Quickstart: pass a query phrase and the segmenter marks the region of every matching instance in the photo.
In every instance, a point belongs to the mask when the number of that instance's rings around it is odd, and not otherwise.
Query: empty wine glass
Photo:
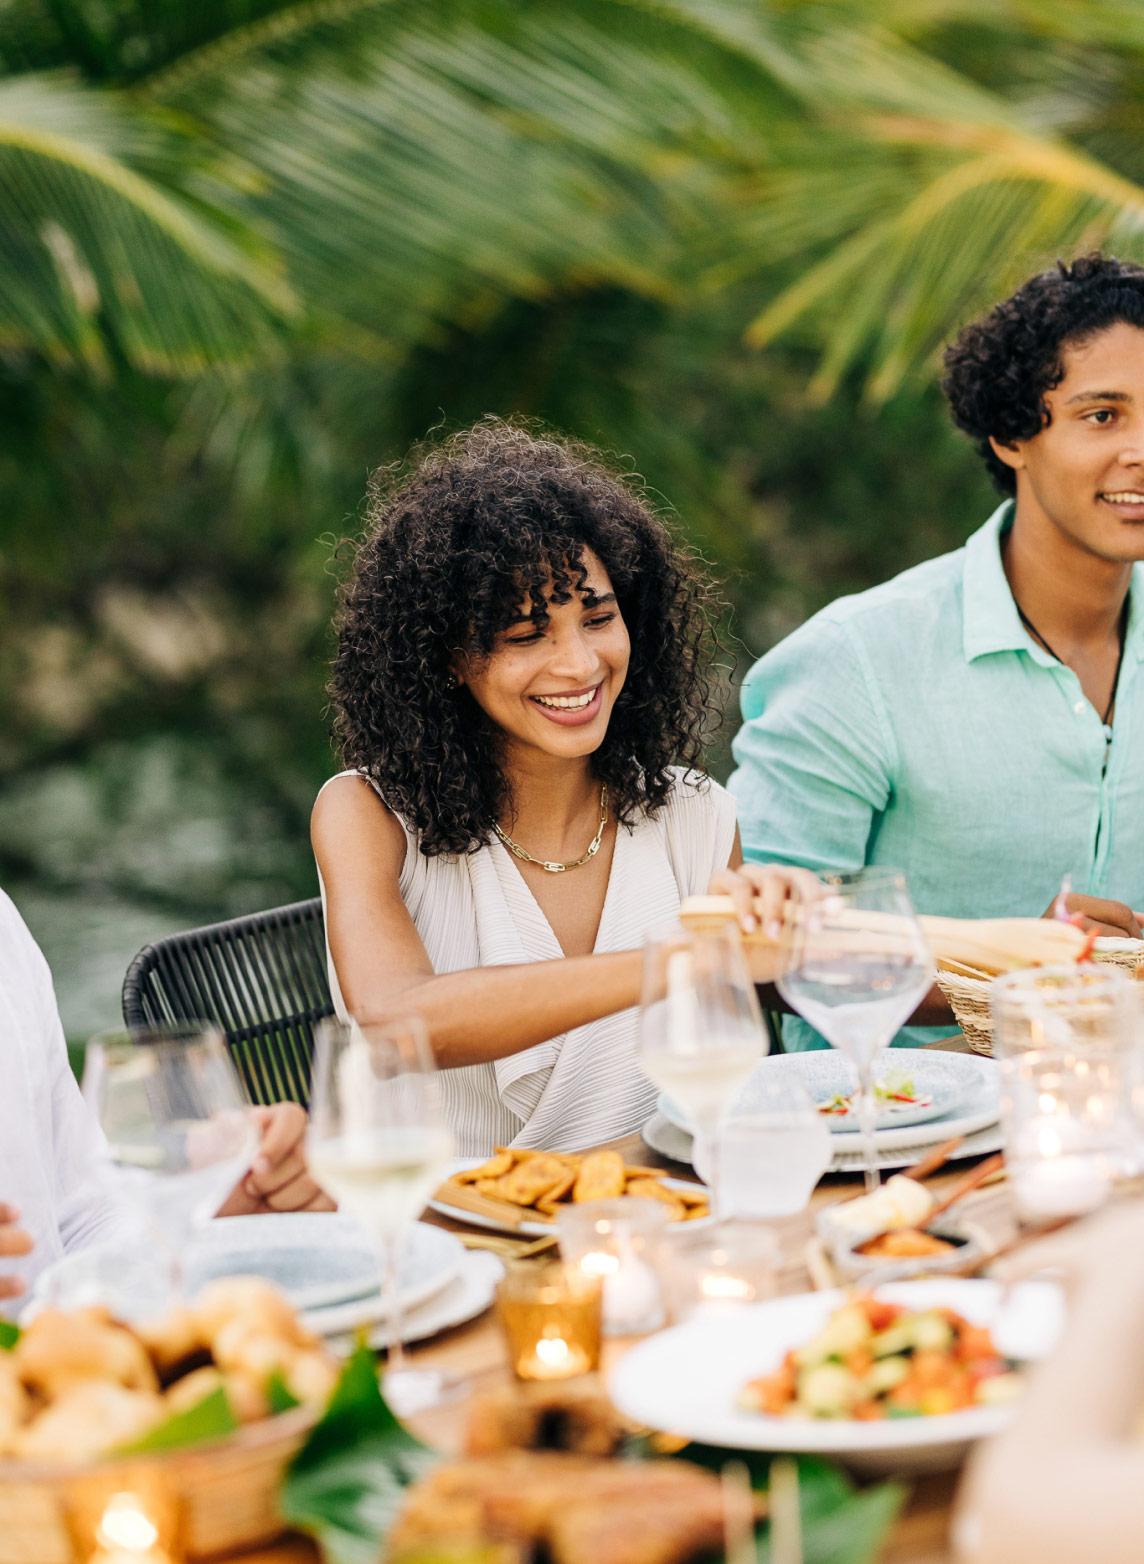
[[[409,1230],[449,1168],[454,1140],[442,1112],[437,1074],[424,1023],[416,1016],[390,1024],[325,1021],[316,1033],[307,1157],[314,1178],[344,1209],[356,1215],[370,1233],[378,1250],[388,1345],[384,1390],[392,1408],[402,1416],[458,1395],[463,1383],[434,1371],[409,1368],[402,1349],[399,1280],[402,1255]]]
[[[642,1070],[682,1110],[693,1129],[696,1143],[695,1157],[707,1170],[713,1210],[718,1210],[718,1170],[713,1152],[720,1120],[766,1049],[766,1037],[755,991],[736,926],[730,923],[719,929],[691,933],[678,926],[648,941],[644,955],[639,1057]]]
[[[921,1002],[934,979],[934,964],[908,894],[905,878],[898,870],[870,866],[857,872],[824,875],[828,893],[819,901],[794,907],[786,923],[786,967],[777,980],[777,988],[787,1002],[853,1064],[859,1081],[855,1103],[859,1123],[867,1189],[878,1188],[874,1140],[876,1108],[874,1059]]]
[[[257,1148],[258,1134],[223,1036],[206,1023],[101,1034],[88,1042],[82,1088],[106,1136],[116,1190],[146,1223],[167,1257],[171,1289],[178,1297],[183,1291],[182,1261],[195,1226],[214,1216],[235,1184],[249,1168]]]

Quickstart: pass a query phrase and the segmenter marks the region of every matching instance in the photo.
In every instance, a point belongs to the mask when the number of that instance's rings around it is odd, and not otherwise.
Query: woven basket
[[[991,1057],[993,1053],[993,1025],[990,1006],[991,977],[971,978],[938,969],[936,981],[950,1003],[963,1034],[975,1052]],[[1092,954],[1095,961],[1118,966],[1136,977],[1138,964],[1144,957],[1144,941],[1110,939],[1098,942]]]
[[[318,1416],[312,1409],[298,1408],[244,1428],[224,1439],[165,1454],[79,1464],[0,1460],[0,1564],[84,1564],[93,1549],[94,1525],[111,1495],[124,1492],[150,1494],[175,1513],[180,1546],[189,1560],[236,1553],[273,1541],[286,1530],[278,1511],[278,1495],[286,1469]]]

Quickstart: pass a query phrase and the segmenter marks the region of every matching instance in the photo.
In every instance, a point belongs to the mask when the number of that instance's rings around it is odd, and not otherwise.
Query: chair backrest
[[[308,1104],[314,1029],[319,1020],[334,1014],[328,980],[321,901],[315,899],[169,936],[145,947],[128,967],[121,998],[127,1027],[169,1024],[199,1019],[213,1022],[223,1031],[251,1101],[260,1105],[289,1099]]]

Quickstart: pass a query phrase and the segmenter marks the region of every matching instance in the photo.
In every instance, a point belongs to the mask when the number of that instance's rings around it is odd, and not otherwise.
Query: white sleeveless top
[[[497,1060],[442,1071],[443,1098],[461,1156],[488,1155],[495,1144],[575,1151],[638,1130],[654,1109],[656,1090],[641,1073],[636,1056],[638,1009],[632,1007]],[[416,833],[399,816],[408,844],[400,879],[401,894],[436,973],[563,958],[562,948],[511,855],[497,839],[469,855],[428,857],[419,852]],[[674,767],[675,785],[666,805],[652,818],[619,828],[594,953],[637,949],[652,931],[675,920],[683,897],[706,892],[711,876],[729,863],[735,832],[735,805],[728,792],[710,779]],[[327,941],[330,986],[339,1017],[347,1015]]]

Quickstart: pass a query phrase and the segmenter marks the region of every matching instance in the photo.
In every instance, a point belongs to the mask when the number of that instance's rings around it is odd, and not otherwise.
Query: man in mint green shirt
[[[1100,256],[1037,277],[960,336],[947,353],[946,389],[955,421],[973,437],[1007,499],[963,548],[823,610],[754,665],[742,688],[743,726],[733,746],[738,767],[731,779],[746,858],[827,870],[882,864],[903,869],[920,912],[971,917],[1044,914],[1068,874],[1074,893],[1069,905],[1107,933],[1141,935],[1134,907],[1144,906],[1144,673],[1144,430],[1144,270]],[[809,1026],[786,1022],[786,1047],[823,1046]],[[950,1032],[948,1023],[936,1030],[906,1029],[895,1041],[911,1044]]]

